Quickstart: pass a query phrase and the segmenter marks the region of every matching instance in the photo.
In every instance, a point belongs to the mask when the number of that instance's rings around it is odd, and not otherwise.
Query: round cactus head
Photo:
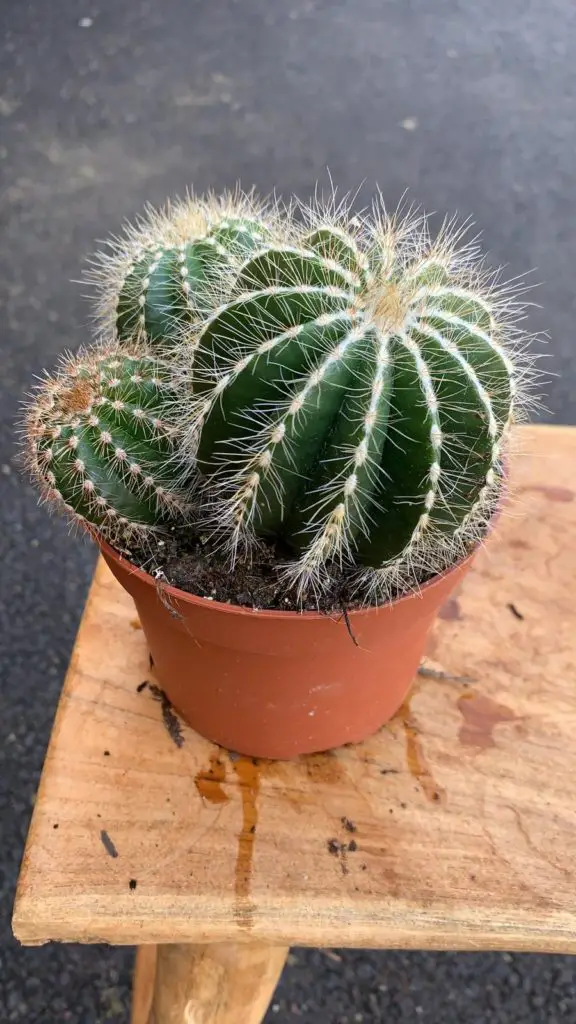
[[[234,195],[201,199],[191,197],[168,204],[159,211],[150,208],[136,226],[128,226],[122,237],[113,240],[95,257],[87,277],[97,291],[97,321],[106,334],[115,331],[121,341],[133,347],[138,344],[170,345],[222,300],[237,269],[248,255],[272,236],[275,213],[253,199],[238,192]]]
[[[266,243],[244,260],[230,293],[183,352],[186,379],[191,380],[195,401],[186,410],[189,449],[205,481],[205,522],[226,538],[232,552],[257,537],[279,540],[295,554],[292,574],[303,589],[328,578],[331,566],[356,566],[365,584],[389,593],[391,585],[409,586],[428,572],[439,571],[469,548],[492,514],[500,494],[506,438],[524,393],[526,364],[518,361],[513,326],[514,302],[481,271],[474,246],[460,247],[458,234],[447,228],[432,242],[423,217],[405,221],[379,214],[371,221],[332,222],[316,215],[285,244]]]
[[[172,463],[175,453],[174,431],[165,419],[174,397],[165,367],[149,355],[132,354],[113,349],[95,349],[64,360],[57,372],[42,382],[28,407],[26,426],[29,465],[46,501],[68,514],[74,522],[97,529],[106,539],[113,541],[132,534],[143,535],[150,530],[182,517],[184,505]]]

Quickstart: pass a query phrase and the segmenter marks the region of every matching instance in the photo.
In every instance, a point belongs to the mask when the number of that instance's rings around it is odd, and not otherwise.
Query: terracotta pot
[[[116,578],[134,599],[151,652],[158,681],[177,710],[199,733],[224,747],[248,755],[284,760],[366,738],[393,716],[405,698],[422,657],[427,635],[438,610],[468,570],[471,558],[422,587],[421,592],[380,607],[349,612],[349,624],[359,646],[354,645],[343,618],[308,612],[255,611],[194,596],[170,586],[163,586],[164,602],[159,598],[157,581],[118,555],[111,547],[99,540],[103,555]]]

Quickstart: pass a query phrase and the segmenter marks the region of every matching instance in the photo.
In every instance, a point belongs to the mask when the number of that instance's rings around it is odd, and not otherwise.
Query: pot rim
[[[230,603],[213,600],[180,589],[168,583],[162,583],[163,592],[180,601],[219,612],[228,613],[246,617],[256,616],[279,619],[292,619],[296,618],[311,620],[332,618],[325,613],[317,611],[304,611],[250,608]],[[403,603],[422,599],[424,593],[438,585],[448,576],[467,563],[471,562],[485,539],[479,541],[468,555],[409,593],[382,604],[353,609],[346,613],[351,619],[393,608]],[[99,548],[125,571],[152,586],[157,587],[159,581],[121,555],[95,531],[90,531]],[[487,533],[491,532],[497,513],[492,519]]]

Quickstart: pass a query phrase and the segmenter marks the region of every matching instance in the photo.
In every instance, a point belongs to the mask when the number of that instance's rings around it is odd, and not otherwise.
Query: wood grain
[[[430,638],[425,675],[418,675],[410,697],[395,720],[364,744],[287,763],[240,761],[184,728],[184,745],[178,750],[166,730],[160,705],[142,681],[152,680],[144,638],[131,603],[101,563],[92,586],[57,714],[23,862],[14,917],[14,930],[21,942],[199,943],[228,942],[453,949],[508,949],[576,952],[576,792],[576,429],[536,427],[519,432],[525,455],[512,466],[513,502],[461,589],[444,608]],[[102,843],[103,830],[118,853],[113,858]]]
[[[230,943],[199,946],[183,944],[169,944],[158,947],[156,982],[149,1024],[251,1024],[260,1024],[265,1014],[283,968],[288,951],[288,947],[262,946]]]

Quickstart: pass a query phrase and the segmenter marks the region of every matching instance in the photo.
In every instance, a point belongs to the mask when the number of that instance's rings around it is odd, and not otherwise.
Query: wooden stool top
[[[430,639],[424,674],[418,675],[410,698],[392,723],[364,744],[287,763],[273,763],[232,756],[183,727],[144,681],[153,682],[145,641],[132,604],[100,561],[91,589],[58,710],[23,861],[14,917],[15,936],[28,945],[54,940],[129,944],[237,940],[290,944],[451,949],[507,949],[576,952],[576,592],[576,429],[533,427],[519,431],[527,455],[514,466],[513,487],[518,501],[478,559],[459,594],[446,605]]]

